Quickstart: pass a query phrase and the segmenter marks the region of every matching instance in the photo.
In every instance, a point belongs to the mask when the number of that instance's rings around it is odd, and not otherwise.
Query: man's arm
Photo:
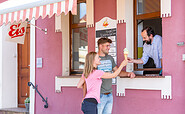
[[[144,63],[142,59],[133,59],[129,57],[128,58],[129,63],[130,63],[143,64]]]
[[[119,75],[117,76],[124,77],[129,76],[130,78],[134,78],[135,76],[136,75],[132,72],[129,72],[121,71]],[[113,71],[116,71],[118,68],[116,65],[113,69]]]

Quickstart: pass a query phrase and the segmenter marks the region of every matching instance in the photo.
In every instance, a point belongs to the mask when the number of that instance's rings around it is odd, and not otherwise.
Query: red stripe
[[[58,2],[57,5],[57,16],[59,16],[61,12],[61,2]]]
[[[9,15],[9,13],[7,13],[6,16],[6,25],[8,23]]]
[[[11,23],[15,22],[14,21],[14,12],[12,12],[11,19]]]
[[[4,24],[3,23],[3,15],[4,14],[0,15],[0,25]]]
[[[70,0],[65,0],[65,15],[68,13],[69,1]]]
[[[77,0],[73,0],[72,13],[73,15],[77,15]]]
[[[26,20],[26,10],[27,9],[23,10],[23,18],[22,22]]]
[[[29,22],[32,18],[33,12],[33,8],[30,8],[29,19],[28,18]]]
[[[42,19],[46,17],[46,5],[44,5],[43,8],[43,14],[42,17],[43,15]]]
[[[17,11],[17,24],[19,22],[20,16],[20,11]]]
[[[50,12],[49,16],[50,18],[53,14],[54,4],[50,4]]]
[[[40,7],[36,7],[36,12],[35,19],[38,19],[39,15],[39,13]]]

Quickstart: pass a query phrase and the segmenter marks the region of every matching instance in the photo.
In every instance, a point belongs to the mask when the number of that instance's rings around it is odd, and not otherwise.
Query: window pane
[[[81,3],[77,4],[77,15],[73,15],[73,24],[82,23],[86,22],[86,3]]]
[[[138,43],[137,45],[138,49],[137,47],[138,50],[137,53],[138,51],[137,56],[138,58],[136,59],[140,59],[142,57],[143,49],[143,43],[144,45],[143,39],[141,35],[141,32],[144,27],[149,26],[153,28],[156,35],[158,35],[162,36],[162,19],[160,18],[156,19],[143,20],[139,20],[137,21],[138,25],[137,27],[138,29],[138,34],[137,39]],[[144,68],[143,67],[143,65],[142,64],[138,64],[138,69]]]
[[[149,13],[155,12],[159,12],[160,10],[160,0],[137,0],[137,15]]]
[[[87,47],[88,45],[87,32],[87,28],[85,27],[83,28],[78,28],[72,29],[72,35],[73,33],[72,42],[72,69],[75,70],[79,70],[84,68],[85,58],[86,55],[88,51]]]

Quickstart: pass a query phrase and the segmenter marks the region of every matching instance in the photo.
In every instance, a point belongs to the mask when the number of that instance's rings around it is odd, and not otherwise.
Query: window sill
[[[80,78],[82,76],[80,75],[71,75],[69,76],[57,76],[55,77],[62,78]]]
[[[172,99],[172,94],[171,89],[172,91],[171,80],[171,76],[137,76],[133,79],[128,78],[130,77],[121,77],[123,78],[117,77],[117,96],[125,96],[125,89],[133,89],[150,90],[161,90],[161,99]]]
[[[158,85],[158,84],[160,81],[155,82],[157,81],[154,80],[164,80],[168,79],[164,76],[144,76],[138,75],[133,79],[129,79],[131,78],[127,76],[121,77],[117,77],[117,96],[125,96],[125,89],[147,89],[148,86],[149,88],[150,83],[154,82],[154,85]],[[72,75],[68,76],[56,76],[55,79],[55,92],[57,93],[61,93],[61,87],[76,87],[79,80],[80,80],[81,76],[82,75]],[[144,85],[142,86],[147,86],[142,88],[137,88],[140,86],[140,83]],[[171,82],[171,76],[170,78],[170,84]],[[124,82],[129,82],[127,83]],[[145,81],[146,79],[146,83]],[[138,83],[139,85],[137,85]]]
[[[135,78],[165,78],[165,76],[161,76],[157,75],[153,76],[149,75],[151,76],[147,75],[148,76],[144,75],[136,75]],[[119,78],[131,78],[127,76],[126,76],[122,76]]]

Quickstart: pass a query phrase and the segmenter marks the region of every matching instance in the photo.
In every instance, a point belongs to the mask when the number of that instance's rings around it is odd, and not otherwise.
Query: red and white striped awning
[[[11,8],[11,7],[6,8],[7,12],[1,13],[6,10],[2,9],[1,10],[1,5],[7,4],[4,2],[0,4],[0,26],[4,24],[5,24],[22,21],[23,23],[27,18],[29,22],[32,18],[38,19],[41,15],[42,18],[44,18],[48,15],[50,17],[52,17],[54,13],[55,14],[60,15],[63,11],[66,15],[70,10],[74,16],[75,15],[77,14],[77,0],[42,0],[32,0],[38,2],[35,2],[27,4],[20,6],[16,6],[16,9],[15,6]],[[60,1],[58,2],[52,3],[55,1]],[[21,9],[21,7],[26,7],[23,9]],[[43,5],[38,5],[40,4],[45,4]],[[6,1],[8,2],[12,1],[10,0],[11,1]],[[11,11],[13,9],[15,10]],[[17,0],[13,0],[15,1]],[[12,9],[10,10],[8,9]],[[24,1],[26,0],[23,0]]]

